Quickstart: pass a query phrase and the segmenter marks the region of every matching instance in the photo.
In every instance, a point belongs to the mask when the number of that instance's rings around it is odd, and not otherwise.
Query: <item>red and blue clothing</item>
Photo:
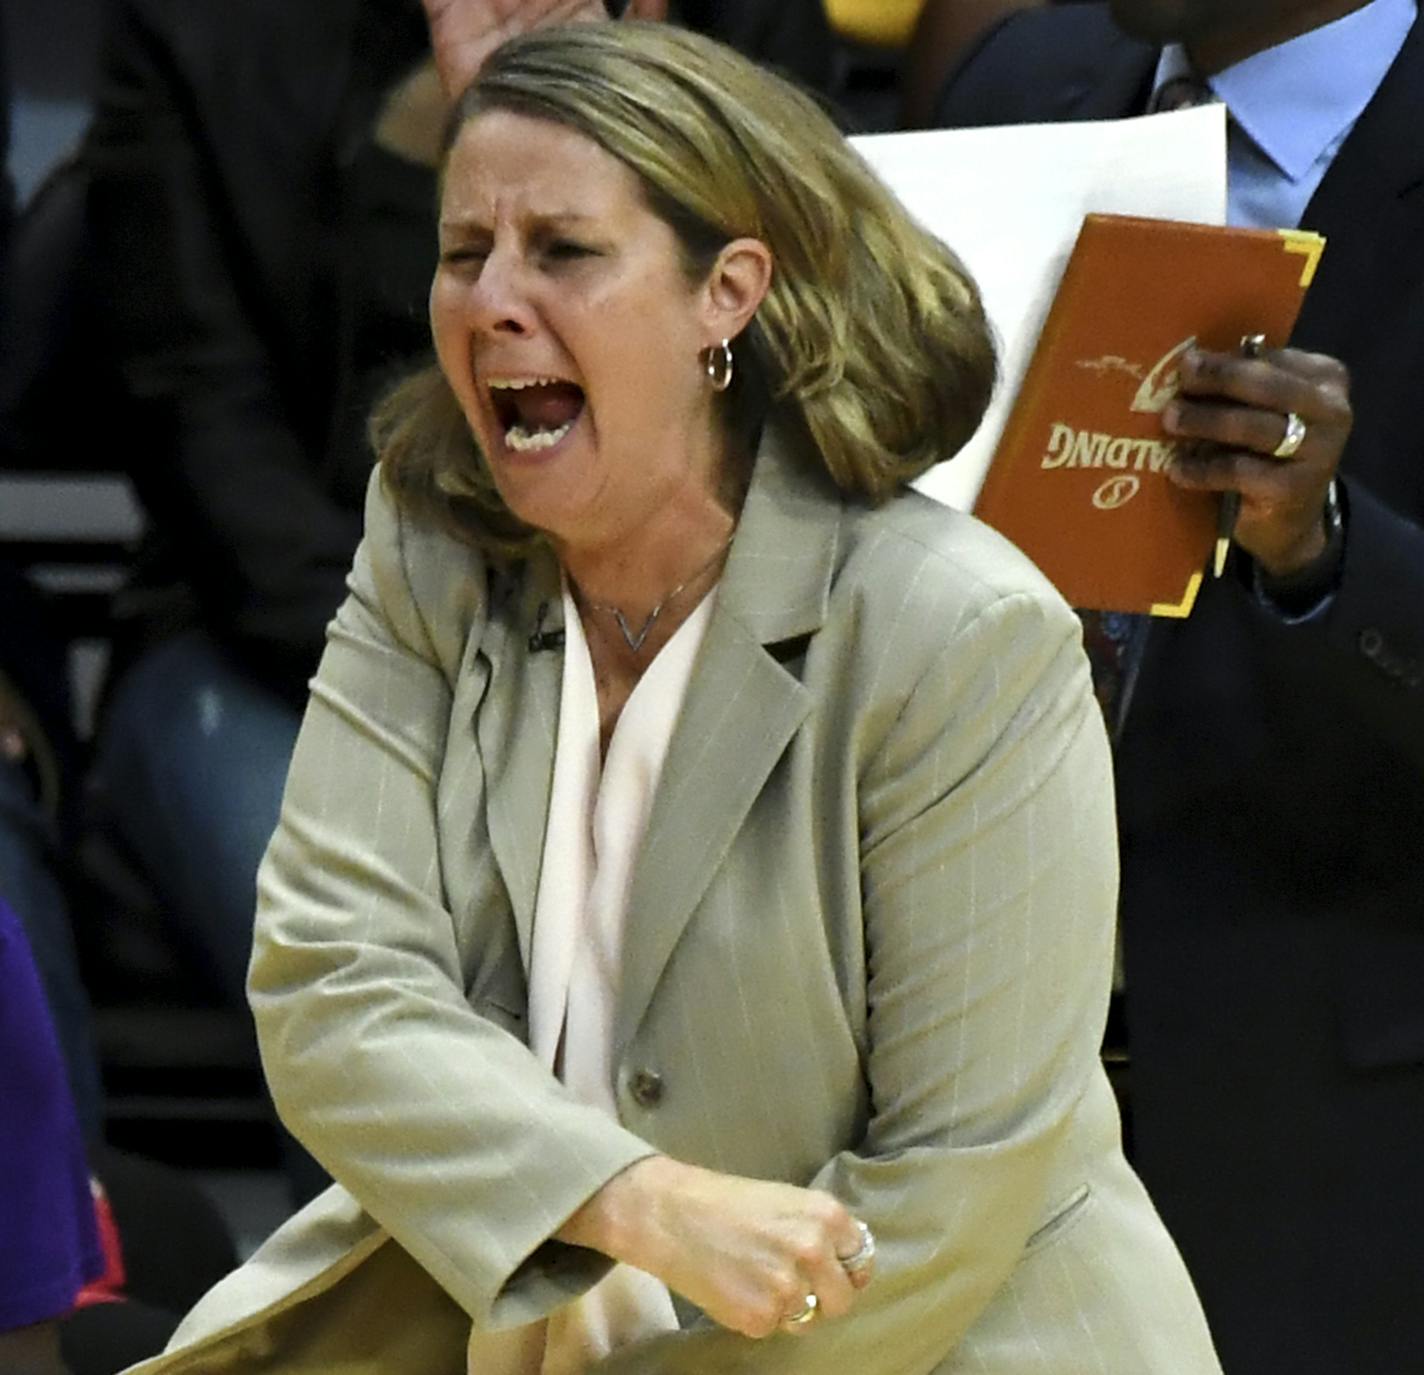
[[[73,1309],[82,1289],[104,1273],[105,1266],[83,1141],[56,1037],[26,938],[15,914],[0,899],[0,1332],[62,1317]]]

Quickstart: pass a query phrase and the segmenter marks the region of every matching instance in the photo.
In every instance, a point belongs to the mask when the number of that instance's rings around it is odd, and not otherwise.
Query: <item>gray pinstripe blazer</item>
[[[1116,875],[1109,758],[1073,615],[1024,558],[983,526],[910,493],[875,511],[842,500],[811,467],[770,439],[762,452],[660,786],[632,890],[615,1039],[620,1123],[572,1100],[525,1048],[526,967],[553,756],[562,655],[534,635],[560,626],[557,567],[547,558],[492,576],[471,550],[402,518],[373,483],[365,537],[312,692],[277,832],[263,868],[251,995],[272,1090],[286,1120],[339,1181],[199,1305],[151,1371],[462,1374],[469,1328],[536,1320],[602,1274],[601,1257],[548,1240],[564,1218],[616,1172],[654,1149],[716,1169],[817,1185],[839,1195],[879,1238],[878,1275],[850,1318],[754,1343],[682,1306],[683,1330],[622,1351],[598,1367],[608,1375],[964,1372],[1201,1375],[1220,1369],[1182,1263],[1120,1151],[1117,1114],[1097,1056],[1108,991]]]

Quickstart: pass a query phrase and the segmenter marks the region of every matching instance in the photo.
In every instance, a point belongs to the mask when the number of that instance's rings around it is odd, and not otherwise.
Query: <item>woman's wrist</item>
[[[613,1177],[568,1218],[555,1235],[559,1241],[599,1251],[613,1259],[649,1268],[648,1243],[650,1224],[657,1214],[657,1204],[671,1186],[671,1180],[682,1167],[668,1157],[653,1155],[638,1160]]]

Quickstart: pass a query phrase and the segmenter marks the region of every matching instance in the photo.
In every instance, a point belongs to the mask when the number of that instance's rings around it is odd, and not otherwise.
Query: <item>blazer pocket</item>
[[[1038,1251],[1060,1238],[1087,1213],[1092,1199],[1091,1185],[1083,1183],[1054,1209],[1049,1219],[1029,1236],[1024,1247],[1024,1256]]]

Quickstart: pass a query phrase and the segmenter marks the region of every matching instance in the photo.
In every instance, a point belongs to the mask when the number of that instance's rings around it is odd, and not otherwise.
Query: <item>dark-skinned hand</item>
[[[548,25],[608,19],[608,13],[602,0],[422,0],[431,33],[432,48],[443,88],[452,102],[459,97],[487,57],[503,43],[514,36]],[[631,0],[625,18],[662,19],[666,15],[668,0]]]
[[[1308,566],[1324,552],[1326,540],[1322,517],[1327,491],[1339,465],[1352,425],[1349,376],[1346,367],[1333,357],[1287,348],[1263,351],[1257,358],[1193,348],[1184,355],[1179,370],[1179,395],[1162,413],[1166,433],[1183,444],[1170,474],[1181,487],[1239,493],[1241,502],[1234,539],[1270,576],[1283,577]],[[1307,425],[1304,439],[1293,457],[1282,459],[1271,456],[1284,437],[1288,412],[1293,412]]]

